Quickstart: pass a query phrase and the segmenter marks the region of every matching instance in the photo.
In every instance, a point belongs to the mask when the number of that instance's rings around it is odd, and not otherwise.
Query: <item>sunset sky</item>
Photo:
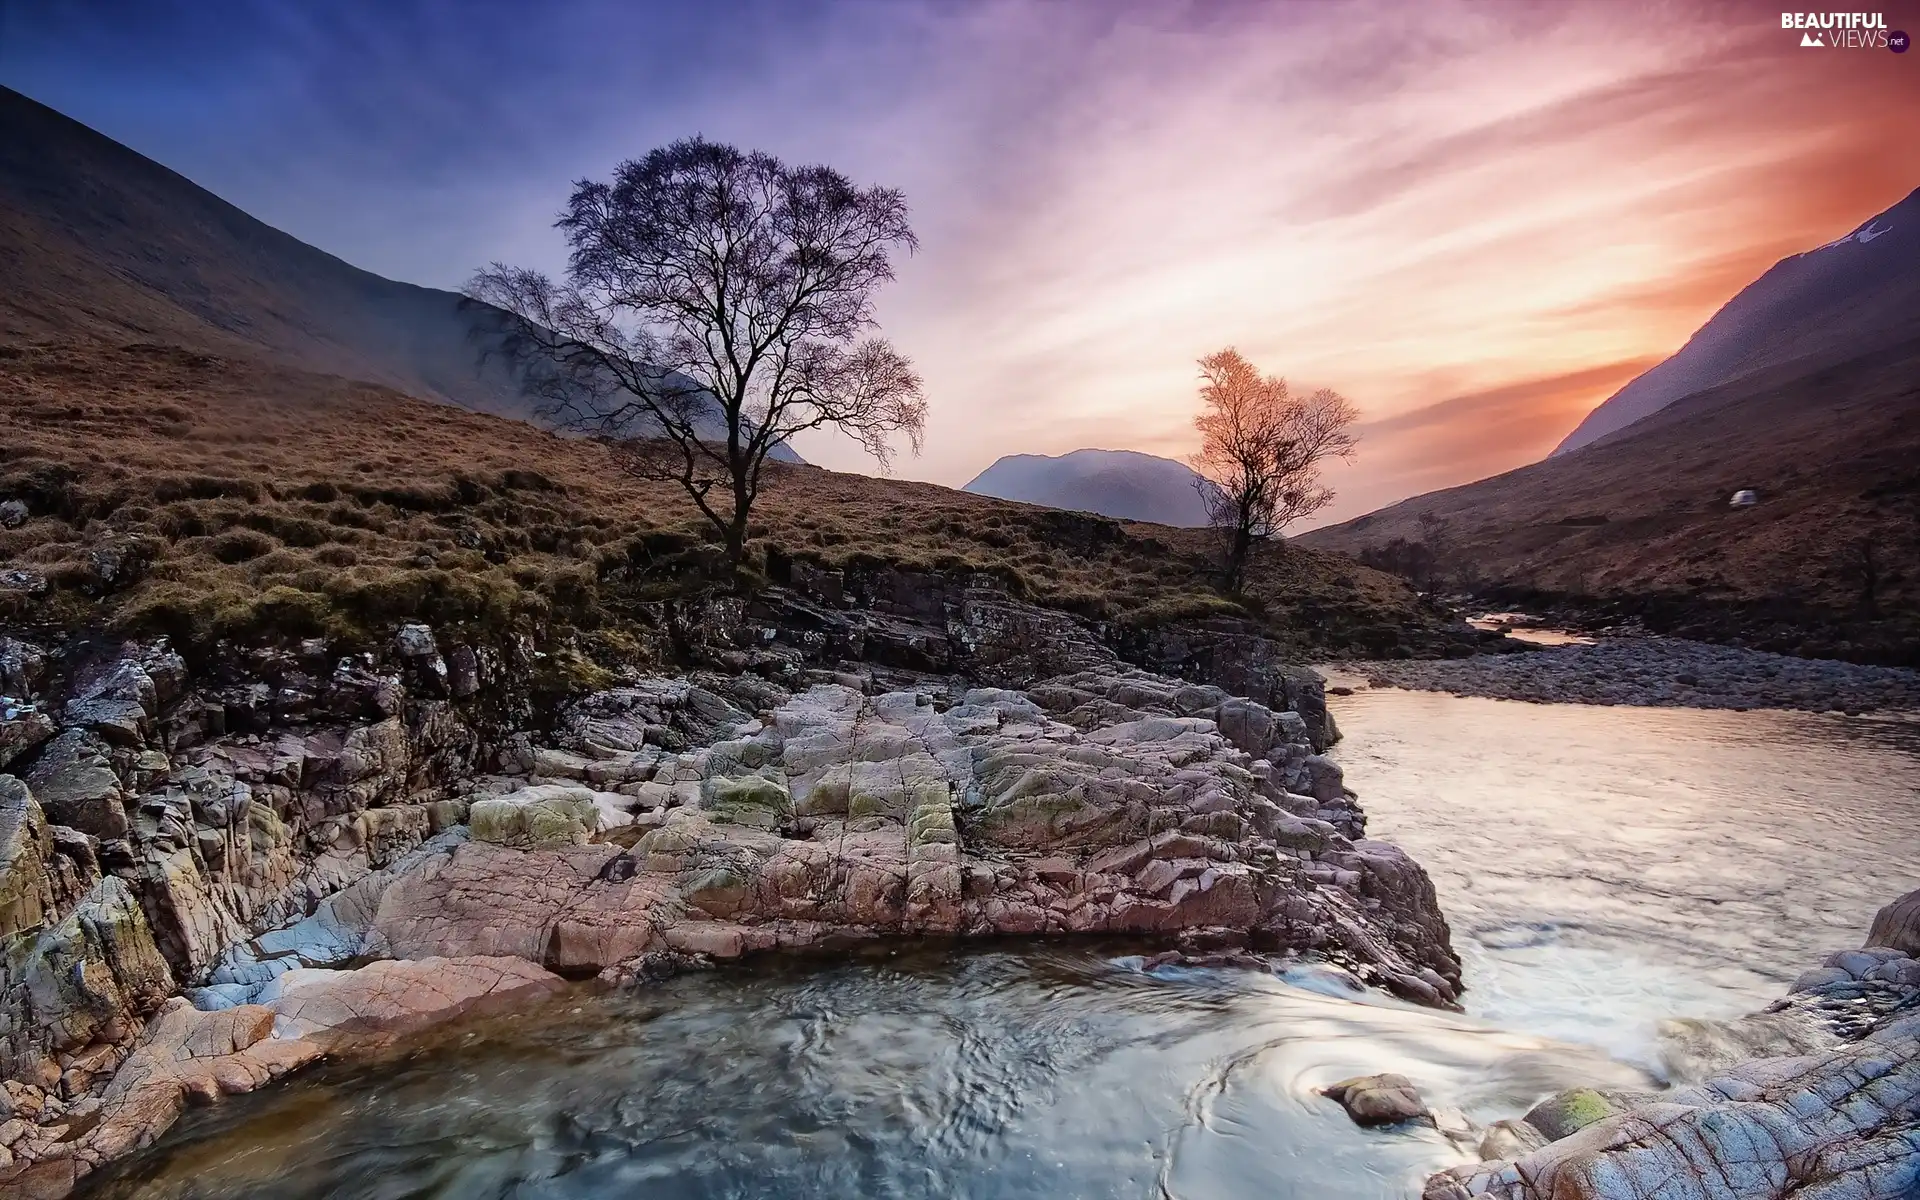
[[[1229,344],[1298,384],[1340,389],[1366,414],[1359,461],[1339,474],[1333,520],[1540,458],[1596,403],[1662,356],[1775,259],[1839,236],[1920,184],[1920,53],[1801,48],[1771,3],[1412,3],[847,0],[839,3],[346,3],[311,6],[304,18],[282,3],[109,4],[0,0],[0,80],[104,131],[295,235],[383,275],[449,288],[492,259],[558,269],[563,245],[550,224],[573,180],[695,131],[906,189],[923,246],[880,302],[884,330],[924,373],[933,410],[924,456],[899,460],[899,474],[958,486],[1003,453],[1125,447],[1178,457],[1191,450],[1197,357]],[[868,470],[853,447],[820,439],[799,449],[826,466]],[[1920,0],[1886,8],[1888,26],[1920,31]]]

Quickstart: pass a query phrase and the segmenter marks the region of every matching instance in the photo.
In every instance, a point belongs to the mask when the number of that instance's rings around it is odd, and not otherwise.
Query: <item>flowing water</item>
[[[1595,1044],[1634,1061],[1652,1062],[1653,1022],[1670,1015],[1724,1016],[1762,1007],[1828,951],[1858,946],[1877,907],[1920,884],[1920,722],[1910,717],[1849,717],[1838,714],[1533,704],[1423,692],[1361,690],[1336,702],[1343,739],[1336,751],[1369,816],[1369,834],[1404,845],[1433,875],[1468,974],[1467,1010],[1500,1025]]]
[[[1736,1013],[1769,1000],[1823,949],[1855,944],[1877,904],[1920,883],[1920,724],[1835,716],[1540,706],[1388,691],[1363,692],[1334,701],[1346,738],[1338,751],[1379,835],[1401,841],[1432,870],[1468,968],[1468,1015],[1437,1013],[1344,989],[1336,974],[1303,966],[1277,978],[1246,971],[1146,970],[1120,946],[874,947],[849,961],[762,961],[616,996],[583,989],[537,1011],[468,1024],[386,1062],[327,1068],[187,1118],[159,1144],[88,1190],[110,1197],[1081,1197],[1408,1197],[1426,1173],[1464,1157],[1434,1128],[1362,1131],[1312,1089],[1347,1075],[1393,1069],[1414,1077],[1432,1104],[1480,1122],[1514,1114],[1563,1085],[1644,1081],[1658,1017]]]

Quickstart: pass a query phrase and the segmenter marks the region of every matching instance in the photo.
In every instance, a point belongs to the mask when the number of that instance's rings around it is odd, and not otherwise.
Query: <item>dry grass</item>
[[[1476,483],[1425,495],[1304,537],[1317,547],[1356,554],[1399,538],[1419,540],[1422,514],[1444,519],[1449,549],[1444,567],[1521,597],[1527,594],[1644,615],[1656,626],[1695,636],[1741,637],[1763,648],[1908,665],[1920,663],[1920,340],[1813,371],[1791,364],[1697,393],[1602,443]],[[1879,573],[1875,614],[1865,611],[1857,545],[1871,537]],[[1761,504],[1734,510],[1727,499],[1740,488],[1758,488]]]
[[[0,621],[169,633],[188,646],[325,636],[351,644],[383,635],[401,620],[501,628],[599,630],[615,638],[638,604],[704,585],[714,560],[694,511],[671,487],[623,478],[600,447],[356,382],[168,348],[48,343],[0,348],[0,498],[24,499],[33,515],[21,528],[0,531],[0,564],[44,575],[52,589],[36,599],[0,590]],[[785,466],[771,480],[757,514],[751,554],[764,564],[769,551],[830,566],[887,565],[938,572],[993,571],[1019,594],[1099,620],[1146,624],[1215,612],[1254,616],[1301,647],[1337,650],[1437,622],[1398,580],[1321,551],[1269,554],[1241,600],[1227,601],[1211,589],[1206,534],[1038,508],[932,486]]]

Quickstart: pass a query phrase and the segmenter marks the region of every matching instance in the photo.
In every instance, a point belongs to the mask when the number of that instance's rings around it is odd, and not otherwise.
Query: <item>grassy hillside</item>
[[[1920,662],[1920,340],[1819,369],[1781,367],[1693,395],[1600,443],[1470,485],[1432,493],[1303,537],[1312,546],[1356,554],[1400,540],[1423,541],[1422,516],[1444,520],[1439,559],[1447,574],[1517,598],[1569,603],[1611,614],[1638,616],[1658,628],[1709,638],[1738,638],[1770,649],[1906,664]],[[1862,540],[1869,542],[1877,580],[1868,607]],[[1757,507],[1732,509],[1728,498],[1742,487],[1758,491]]]
[[[0,86],[0,280],[0,340],[98,338],[114,342],[147,341],[269,361],[371,381],[483,411],[524,417],[531,405],[499,361],[482,364],[476,346],[499,330],[499,314],[447,292],[389,280],[351,265],[261,222],[152,160],[9,89]]]
[[[0,500],[24,500],[30,518],[0,533],[0,585],[0,623],[168,632],[189,647],[325,635],[348,642],[382,636],[401,620],[598,632],[614,644],[635,606],[700,586],[712,560],[691,507],[671,487],[623,478],[599,446],[361,383],[168,347],[17,342],[0,350]],[[936,571],[993,570],[1026,597],[1096,619],[1147,625],[1188,615],[1247,614],[1306,653],[1343,651],[1448,624],[1395,579],[1324,551],[1277,551],[1255,574],[1245,604],[1223,601],[1209,586],[1206,534],[1033,507],[930,486],[786,465],[774,469],[753,533],[753,559],[765,563],[769,551],[830,565],[887,563]]]

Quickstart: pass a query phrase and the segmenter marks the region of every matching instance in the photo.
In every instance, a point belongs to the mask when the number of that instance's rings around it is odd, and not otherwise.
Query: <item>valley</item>
[[[1236,1198],[1304,1194],[1410,1200],[1908,1200],[1920,1168],[1920,193],[1760,275],[1666,359],[1593,408],[1544,460],[1303,532],[1331,501],[1319,464],[1366,454],[1360,405],[1329,386],[1290,390],[1267,359],[1276,344],[1326,370],[1324,312],[1361,312],[1367,381],[1440,388],[1521,324],[1490,283],[1467,343],[1389,326],[1424,268],[1520,280],[1484,225],[1395,227],[1385,195],[1433,167],[1416,155],[1306,197],[1253,186],[1259,224],[1301,231],[1278,259],[1251,245],[1195,259],[1220,216],[1171,205],[1100,243],[1074,240],[1091,219],[1015,220],[1086,189],[1102,214],[1193,171],[1040,170],[1014,187],[952,141],[922,162],[899,147],[962,128],[904,104],[886,120],[796,119],[836,153],[895,173],[955,169],[981,207],[908,220],[907,190],[689,135],[572,182],[550,247],[504,266],[553,215],[497,212],[463,293],[387,279],[269,225],[128,145],[0,86],[0,1196],[113,1200],[311,1197],[911,1196]],[[485,61],[486,87],[421,83],[441,118],[353,95],[395,177],[512,163],[512,185],[587,100],[531,58]],[[1127,449],[1003,452],[961,488],[895,477],[893,455],[965,423],[1052,446],[1131,430],[1093,313],[1110,298],[1203,380],[1164,400],[1201,448],[1186,462]],[[1527,146],[1511,114],[1556,111],[1497,69],[1419,113],[1499,101],[1472,144]],[[792,138],[758,105],[660,89],[660,112]],[[372,84],[385,60],[354,41],[350,71],[292,72],[272,103]],[[112,75],[191,130],[245,106],[152,99],[145,45]],[[1057,115],[1077,145],[1111,109],[1129,145],[1155,109],[1088,100]],[[1055,246],[1079,246],[1099,282],[1078,299],[1036,267]],[[499,14],[476,10],[407,72],[429,81]],[[1251,289],[1206,337],[1178,319],[1237,280]],[[1522,264],[1545,298],[1576,277],[1557,244]],[[974,260],[909,279],[908,259],[971,236]],[[803,462],[832,437],[865,451],[870,474]],[[1070,83],[1039,71],[968,118]],[[1199,44],[1251,18],[1224,12],[1181,33]],[[1496,604],[1555,635],[1467,617]],[[1331,285],[1343,270],[1375,289],[1364,304]]]

